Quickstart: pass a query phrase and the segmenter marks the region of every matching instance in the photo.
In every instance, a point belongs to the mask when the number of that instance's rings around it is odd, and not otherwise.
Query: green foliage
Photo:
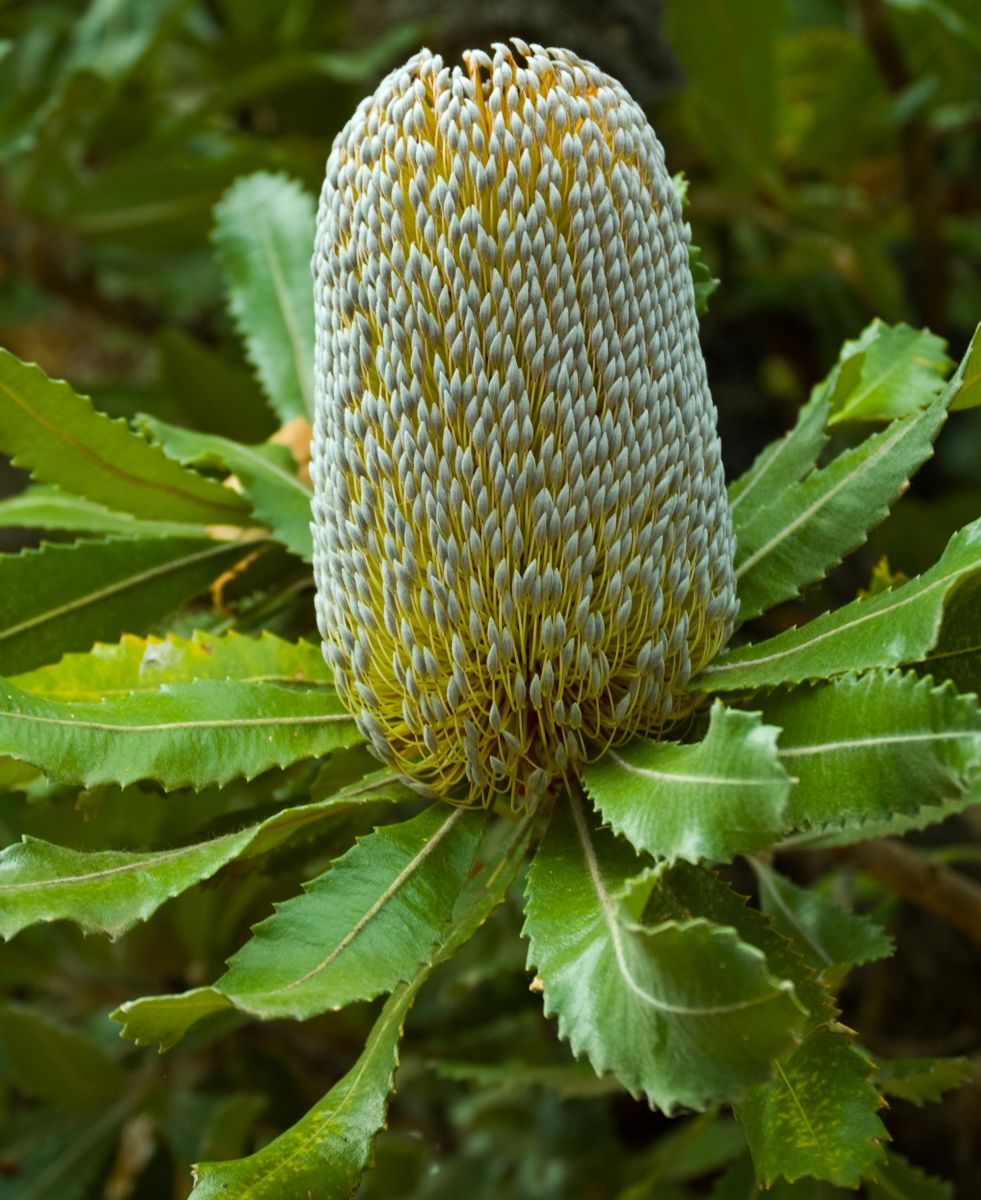
[[[872,1046],[891,1043],[882,1014],[913,1006],[914,990],[870,996],[863,971],[837,1002],[850,970],[891,954],[898,910],[862,870],[838,871],[853,842],[925,829],[981,803],[981,528],[977,484],[980,335],[948,382],[947,344],[962,351],[978,319],[981,248],[969,214],[981,51],[967,0],[877,5],[909,77],[901,87],[881,73],[881,45],[837,4],[670,0],[666,28],[688,84],[654,114],[670,157],[692,177],[690,266],[703,325],[732,462],[753,462],[731,486],[742,621],[754,621],[692,684],[706,704],[669,737],[609,748],[535,812],[513,812],[505,796],[481,813],[429,804],[371,758],[322,658],[312,595],[308,475],[314,329],[309,270],[316,188],[330,140],[368,84],[424,36],[413,25],[384,29],[352,51],[334,6],[57,0],[36,13],[8,4],[0,15],[0,153],[11,290],[0,302],[13,349],[83,383],[96,402],[0,350],[0,448],[31,476],[26,491],[0,501],[0,525],[19,531],[0,560],[0,1075],[0,1178],[13,1197],[346,1197],[417,1200],[600,1200],[746,1200],[766,1185],[773,1200],[943,1200],[949,1186],[887,1149],[882,1096],[922,1107],[969,1081],[970,1058],[869,1059],[839,1017]],[[920,537],[898,499],[936,444]],[[868,594],[853,599],[871,564],[849,557],[883,521],[873,555],[889,554]],[[767,446],[762,398],[792,414]],[[64,322],[72,370],[44,331]],[[631,1105],[630,1095],[677,1117],[672,1124]]]

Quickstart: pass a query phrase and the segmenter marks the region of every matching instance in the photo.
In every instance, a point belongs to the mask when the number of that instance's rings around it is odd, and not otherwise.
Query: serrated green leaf
[[[0,501],[0,527],[11,527],[66,531],[91,534],[151,537],[208,537],[208,526],[182,523],[139,519],[129,514],[111,511],[103,506],[48,485],[34,485],[19,494]]]
[[[762,725],[757,714],[728,709],[716,701],[711,710],[709,728],[703,741],[693,743],[641,740],[621,750],[612,750],[583,772],[584,786],[602,816],[615,832],[626,836],[637,849],[668,859],[730,861],[736,854],[750,853],[772,844],[786,827],[785,812],[791,781],[777,759],[777,728]]]
[[[183,1038],[191,1027],[208,1017],[234,1011],[234,1004],[213,986],[205,986],[189,990],[181,994],[144,997],[124,1004],[111,1014],[111,1018],[122,1025],[120,1035],[142,1046],[156,1045],[161,1053],[173,1047]]]
[[[959,411],[981,406],[981,325],[980,323],[958,368],[948,385],[949,403],[949,411]]]
[[[796,829],[843,827],[853,830],[857,839],[869,836],[861,830],[865,823],[884,820],[898,813],[913,814],[925,806],[966,795],[981,772],[981,712],[975,699],[958,695],[949,685],[935,687],[930,680],[890,670],[811,686],[805,685],[763,700],[764,718],[782,727],[778,750],[782,762],[797,779],[789,800],[790,817]]]
[[[13,675],[58,659],[63,653],[87,648],[97,641],[113,641],[125,632],[141,634],[206,589],[210,583],[258,543],[197,538],[150,538],[121,538],[44,546],[15,555],[0,555],[0,674]]]
[[[185,465],[217,467],[235,474],[252,506],[255,519],[268,527],[272,536],[307,562],[312,561],[313,548],[310,528],[312,491],[298,478],[296,464],[288,448],[277,444],[246,445],[236,441],[180,428],[146,415],[139,415],[137,425],[163,446],[167,453]]]
[[[867,1186],[866,1193],[868,1200],[952,1200],[953,1190],[950,1183],[930,1175],[895,1152],[887,1149],[885,1161],[877,1166]]]
[[[951,680],[958,691],[981,695],[981,571],[966,578],[950,596],[944,610],[941,630],[932,651],[924,657],[923,667],[939,680]]]
[[[951,637],[946,607],[959,597],[962,588],[970,588],[971,599],[981,583],[981,519],[954,534],[941,558],[932,568],[910,581],[866,599],[858,599],[799,628],[790,629],[762,643],[745,646],[724,655],[708,666],[692,686],[713,690],[746,689],[832,676],[850,671],[915,663],[929,658],[945,627]],[[972,655],[979,610],[970,602],[956,605],[957,648],[948,640],[944,656],[960,660]]]
[[[718,1181],[711,1194],[711,1200],[854,1200],[856,1194],[853,1189],[843,1189],[819,1180],[804,1178],[792,1183],[780,1179],[764,1190],[757,1180],[751,1156],[747,1153],[745,1157],[732,1165]]]
[[[737,1118],[744,1129],[752,1154],[757,1175],[766,1185],[781,1177],[793,1181],[807,1175],[844,1187],[856,1187],[884,1155],[880,1141],[888,1136],[876,1112],[883,1102],[868,1079],[872,1064],[853,1047],[849,1033],[840,1029],[818,1028],[789,1058],[776,1065],[776,1079],[761,1086],[734,1106]]]
[[[317,802],[285,808],[263,821],[226,835],[190,845],[146,852],[110,851],[82,852],[27,836],[0,852],[0,936],[8,939],[30,924],[71,919],[87,932],[105,933],[114,939],[138,922],[147,920],[163,903],[212,875],[233,860],[254,858],[275,848],[296,833],[343,808],[371,801],[404,799],[405,789],[389,773],[379,773]]]
[[[23,364],[6,350],[0,350],[0,450],[11,456],[15,464],[30,470],[33,477],[113,510],[152,520],[198,524],[248,524],[248,504],[231,490],[186,469],[131,431],[124,421],[112,419],[94,410],[89,400],[76,394],[66,382],[50,380],[37,366]]]
[[[261,172],[238,179],[215,207],[214,243],[225,278],[228,306],[270,403],[284,423],[297,416],[313,416],[314,316],[309,264],[313,253],[314,199],[294,180]]]
[[[93,1109],[117,1097],[123,1081],[123,1074],[118,1064],[91,1038],[54,1020],[47,1014],[20,1004],[9,1004],[0,1007],[0,1044],[3,1048],[10,1077],[24,1095],[59,1108]]]
[[[794,427],[786,434],[763,449],[747,471],[729,486],[728,492],[737,544],[743,530],[771,505],[773,496],[782,494],[785,489],[803,479],[814,467],[822,450],[828,441],[826,426],[829,411],[828,384],[815,388],[809,401],[801,409]]]
[[[848,911],[812,890],[797,886],[780,873],[754,859],[753,864],[759,884],[761,908],[773,917],[775,927],[793,942],[804,956],[819,970],[835,965],[857,965],[890,955],[894,948],[893,940],[871,919]]]
[[[882,421],[904,416],[926,406],[943,388],[952,363],[946,354],[946,341],[927,330],[916,330],[903,323],[891,327],[876,317],[856,340],[844,343],[830,397],[831,411],[829,425],[851,420]]]
[[[59,661],[13,677],[9,681],[21,690],[60,701],[100,699],[140,692],[154,692],[165,686],[208,679],[287,685],[331,685],[332,675],[319,646],[307,641],[290,642],[266,631],[258,637],[248,637],[233,631],[215,634],[195,630],[190,638],[124,635],[117,644],[98,643],[85,653],[68,653]]]
[[[289,1016],[302,1019],[386,992],[408,979],[436,946],[472,865],[483,826],[483,815],[437,803],[412,820],[380,828],[362,839],[323,874],[305,885],[304,893],[278,905],[275,914],[255,927],[252,939],[233,955],[216,987],[240,1009],[264,1019]]]
[[[712,275],[711,269],[702,258],[702,251],[697,245],[689,244],[688,252],[689,256],[689,266],[693,283],[696,315],[701,316],[709,310],[709,297],[720,287],[720,280]]]
[[[939,1101],[946,1092],[961,1087],[971,1079],[974,1073],[974,1065],[970,1059],[965,1057],[947,1058],[904,1058],[878,1061],[875,1079],[879,1088],[885,1095],[907,1101],[919,1107],[926,1103]]]
[[[125,784],[150,778],[168,790],[222,784],[236,777],[251,778],[273,767],[281,767],[363,741],[349,715],[332,690],[291,688],[266,683],[202,680],[193,683],[166,685],[154,692],[107,698],[103,702],[50,700],[0,681],[0,752],[41,767],[51,780],[90,787],[106,783]]]
[[[603,830],[590,831],[578,801],[572,797],[556,810],[527,878],[525,935],[529,938],[529,959],[543,980],[546,1015],[558,1015],[560,1033],[577,1055],[586,1054],[597,1072],[612,1071],[633,1094],[643,1092],[653,1104],[669,1112],[680,1104],[697,1109],[726,1098],[770,1074],[771,1060],[791,1046],[803,1015],[790,983],[773,978],[761,952],[739,940],[735,932],[702,919],[645,927],[636,923],[621,894],[640,867],[635,855]]]
[[[500,854],[483,865],[461,897],[459,906],[429,962],[423,963],[410,982],[398,986],[385,1005],[356,1064],[327,1095],[295,1125],[249,1158],[222,1164],[198,1164],[194,1169],[195,1187],[190,1200],[224,1200],[231,1195],[244,1200],[283,1200],[286,1194],[317,1196],[317,1200],[347,1200],[368,1161],[374,1136],[382,1128],[398,1062],[398,1043],[405,1018],[416,994],[436,964],[446,961],[476,930],[505,897],[524,856],[531,830],[531,819],[520,820]]]
[[[798,595],[803,587],[822,578],[829,569],[864,541],[869,530],[886,516],[890,506],[912,474],[932,452],[932,444],[947,414],[942,398],[920,412],[895,421],[806,478],[781,490],[777,504],[772,494],[749,522],[740,521],[737,531],[736,575],[741,620],[748,620],[780,602]]]

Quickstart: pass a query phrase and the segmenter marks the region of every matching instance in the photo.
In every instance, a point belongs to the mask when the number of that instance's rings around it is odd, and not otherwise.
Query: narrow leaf
[[[847,342],[843,346],[830,398],[831,406],[830,425],[846,421],[883,421],[908,415],[925,406],[941,392],[952,363],[945,353],[947,342],[928,330],[917,330],[903,323],[891,327],[876,317],[855,341]]]
[[[942,397],[920,413],[894,422],[801,481],[787,487],[775,497],[772,492],[754,518],[737,528],[736,573],[743,621],[752,618],[777,603],[796,596],[804,586],[822,578],[829,569],[864,541],[869,530],[886,516],[890,506],[912,474],[932,452],[932,444],[947,414]]]
[[[59,1108],[93,1109],[117,1097],[124,1080],[119,1066],[94,1039],[55,1021],[48,1015],[23,1005],[12,1004],[0,1007],[0,1040],[5,1056],[7,1072],[19,1091],[29,1097]]]
[[[216,206],[213,237],[225,278],[228,305],[269,401],[283,422],[297,416],[313,415],[314,317],[309,265],[313,250],[314,200],[298,183],[283,176],[258,173],[238,179]]]
[[[927,1173],[895,1152],[887,1150],[885,1161],[877,1166],[867,1186],[866,1193],[868,1200],[952,1200],[953,1190],[949,1183]]]
[[[0,350],[0,449],[36,478],[111,509],[147,519],[198,524],[245,524],[248,520],[248,506],[235,492],[180,466],[131,430],[124,421],[112,419],[94,410],[89,400],[76,394],[66,382],[50,380],[38,367],[22,363],[6,350]]]
[[[258,637],[247,637],[233,631],[217,634],[195,631],[189,639],[174,635],[141,637],[126,635],[116,644],[98,643],[85,653],[68,653],[59,661],[13,677],[10,682],[22,690],[60,700],[92,700],[158,690],[165,686],[207,679],[228,679],[243,683],[330,684],[333,679],[319,646],[306,641],[290,642],[265,631]]]
[[[273,537],[306,561],[312,561],[311,508],[311,488],[297,476],[297,466],[288,448],[282,445],[269,443],[250,445],[220,437],[184,429],[142,414],[137,424],[163,446],[167,453],[184,464],[223,469],[235,474],[252,506],[256,521],[267,525]]]
[[[483,826],[482,815],[438,803],[411,820],[381,828],[362,838],[324,874],[305,884],[305,893],[278,905],[275,914],[255,927],[252,938],[230,959],[228,969],[215,985],[240,1009],[262,1018],[290,1016],[301,1019],[388,991],[409,978],[437,944],[472,865]]]
[[[764,717],[781,727],[779,756],[798,781],[790,796],[790,815],[795,828],[849,827],[861,838],[863,824],[888,818],[897,813],[913,814],[925,806],[965,795],[981,773],[981,712],[974,697],[958,696],[949,686],[933,687],[931,680],[897,672],[875,672],[858,678],[848,677],[823,685],[804,686],[764,701]]]
[[[119,1035],[143,1046],[157,1045],[161,1053],[178,1044],[192,1026],[205,1018],[234,1011],[234,1004],[213,986],[194,988],[178,995],[150,996],[127,1002],[110,1015],[123,1026]]]
[[[777,759],[777,727],[761,725],[758,714],[728,709],[716,701],[711,710],[709,728],[703,741],[692,743],[646,740],[635,742],[623,750],[612,750],[584,772],[584,785],[604,820],[638,849],[666,859],[729,861],[737,854],[750,853],[772,844],[786,827],[785,810],[792,781]]]
[[[703,671],[693,686],[713,690],[744,689],[819,678],[876,667],[889,667],[918,662],[928,657],[940,637],[948,604],[956,597],[961,588],[981,584],[981,519],[954,534],[940,560],[922,575],[868,599],[858,599],[834,611],[819,616],[801,628],[790,629],[762,643],[745,646],[720,657]],[[961,653],[970,653],[973,628]],[[963,616],[976,616],[977,610],[970,606]]]
[[[781,1176],[791,1181],[806,1176],[848,1187],[855,1187],[883,1157],[881,1141],[888,1136],[876,1112],[883,1103],[868,1078],[872,1064],[853,1046],[848,1032],[840,1029],[818,1028],[788,1059],[776,1065],[776,1077],[735,1105],[736,1116],[744,1129],[753,1157],[757,1176],[767,1186]]]
[[[460,905],[431,960],[421,965],[410,982],[400,985],[387,1001],[355,1066],[295,1125],[249,1158],[222,1164],[199,1164],[194,1168],[195,1186],[191,1200],[225,1200],[232,1195],[247,1200],[283,1200],[287,1194],[316,1196],[318,1200],[347,1200],[368,1162],[374,1136],[382,1128],[398,1062],[398,1044],[404,1019],[417,993],[435,965],[447,960],[476,930],[505,897],[525,854],[532,824],[527,817],[518,824],[494,860],[485,862],[462,896]]]
[[[376,801],[404,799],[405,789],[389,773],[379,773],[318,802],[285,808],[263,821],[226,835],[190,845],[146,852],[111,851],[83,852],[28,837],[0,852],[0,936],[8,939],[32,923],[71,919],[87,932],[105,933],[115,938],[138,922],[148,919],[162,904],[201,881],[236,859],[256,857],[271,850],[299,831],[348,807]]]
[[[894,948],[893,940],[871,919],[848,911],[812,890],[797,886],[780,873],[754,859],[753,864],[759,884],[761,908],[773,917],[775,927],[795,943],[797,947],[818,970],[837,965],[857,965],[891,955]]]
[[[34,695],[0,680],[0,752],[39,766],[55,781],[90,787],[108,782],[123,786],[141,779],[153,779],[168,790],[184,787],[200,788],[242,777],[249,779],[273,767],[281,767],[363,741],[348,713],[330,689],[285,688],[274,684],[204,680],[102,701],[58,701]]]
[[[771,1060],[791,1047],[802,1016],[792,985],[771,976],[763,953],[739,940],[734,931],[700,919],[687,922],[668,921],[650,928],[638,925],[621,895],[640,866],[635,856],[605,831],[590,831],[579,803],[573,798],[557,809],[528,875],[524,933],[529,939],[529,964],[535,964],[543,982],[546,1014],[559,1016],[559,1031],[577,1055],[587,1054],[597,1073],[612,1071],[633,1094],[643,1092],[653,1104],[668,1112],[680,1104],[698,1109],[727,1098],[771,1073]]]
[[[65,531],[92,534],[149,537],[208,537],[208,526],[165,521],[155,521],[134,517],[130,514],[112,511],[101,505],[48,485],[34,485],[19,494],[0,501],[0,527],[11,527]]]
[[[979,325],[974,334],[966,353],[948,386],[949,406],[950,411],[958,411],[981,406],[981,325]]]
[[[124,632],[141,634],[206,589],[211,582],[257,543],[215,541],[204,538],[123,538],[50,545],[16,555],[0,555],[0,674],[13,675],[57,659],[65,652],[89,648],[95,641],[114,641]]]

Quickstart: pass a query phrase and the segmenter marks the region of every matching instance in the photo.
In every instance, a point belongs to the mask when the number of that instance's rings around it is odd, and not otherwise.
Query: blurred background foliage
[[[619,77],[647,109],[675,170],[687,173],[693,234],[720,286],[702,329],[731,476],[790,421],[813,384],[873,316],[931,327],[959,358],[981,313],[981,14],[977,0],[619,0],[600,5],[572,0],[471,0],[0,0],[0,344],[93,395],[101,409],[127,417],[138,411],[251,442],[274,432],[223,307],[209,240],[213,206],[236,177],[259,168],[287,173],[316,193],[332,137],[383,72],[423,42],[447,55],[509,36],[569,46]],[[251,924],[299,883],[299,866],[283,855],[232,870],[179,899],[117,945],[59,927],[27,931],[6,948],[0,1028],[0,1196],[183,1197],[188,1161],[242,1154],[297,1118],[354,1059],[374,1011],[365,1005],[302,1026],[205,1024],[179,1055],[128,1050],[103,1014],[133,995],[190,988],[211,978]],[[569,1062],[528,994],[513,912],[503,909],[424,994],[410,1020],[401,1078],[408,1095],[396,1101],[362,1197],[641,1199],[707,1195],[742,1143],[725,1117],[668,1123]],[[872,891],[900,942],[897,958],[856,971],[845,992],[846,1018],[867,1032],[868,1049],[898,1055],[976,1054],[981,1046],[978,954],[960,933]],[[175,839],[209,827],[219,810],[206,793],[165,795],[147,786],[66,795],[36,779],[23,800],[0,800],[0,837],[6,843],[26,832],[74,845],[147,847],[163,822]],[[892,570],[914,572],[935,559],[952,531],[981,510],[981,411],[964,415],[891,519],[831,586],[851,596],[883,553]],[[958,1180],[964,1198],[976,1196],[981,1169],[981,1087],[976,1081],[929,1111],[897,1099],[886,1118],[899,1148],[923,1166]],[[262,809],[317,786],[305,773],[242,787],[241,805]],[[978,858],[966,820],[931,833],[926,850],[968,866]],[[359,830],[343,824],[322,835],[322,865]],[[46,1055],[78,1068],[75,1093],[44,1071]],[[36,1177],[13,1172],[38,1137],[45,1142]],[[737,1162],[717,1195],[741,1197]],[[17,472],[0,471],[0,495],[21,486]],[[773,1196],[836,1194],[783,1186]],[[841,870],[827,884],[848,891],[854,881]],[[507,1068],[518,1057],[537,1071]]]

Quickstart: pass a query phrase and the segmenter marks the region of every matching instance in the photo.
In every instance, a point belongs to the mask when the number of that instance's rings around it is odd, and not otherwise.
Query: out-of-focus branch
[[[911,114],[901,126],[900,137],[907,199],[911,209],[918,270],[921,286],[913,300],[921,320],[938,332],[944,330],[946,319],[948,269],[946,250],[940,228],[940,208],[934,159],[935,149],[927,126],[917,114]],[[913,81],[900,45],[890,24],[883,0],[856,0],[857,9],[866,41],[889,91],[894,95],[900,95]]]
[[[981,945],[981,887],[964,875],[928,858],[914,849],[895,839],[879,839],[832,851],[835,857],[852,863],[898,896],[927,910],[963,932]]]

